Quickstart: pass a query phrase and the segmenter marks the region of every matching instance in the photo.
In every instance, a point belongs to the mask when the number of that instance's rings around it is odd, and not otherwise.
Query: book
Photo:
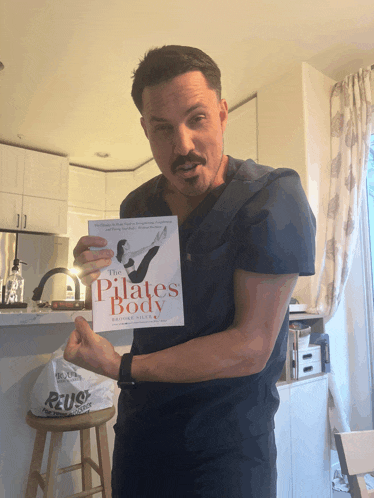
[[[92,283],[92,297],[93,331],[98,332],[126,329],[173,326],[184,326],[183,302],[178,228],[177,216],[134,218],[102,220],[88,220],[89,235],[104,237],[108,243],[106,247],[113,250],[114,254],[111,265],[102,270],[99,278]]]
[[[289,328],[289,348],[291,359],[291,379],[297,380],[298,378],[298,343],[300,330]]]

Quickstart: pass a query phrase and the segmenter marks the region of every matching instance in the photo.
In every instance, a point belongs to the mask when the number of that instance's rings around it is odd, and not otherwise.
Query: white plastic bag
[[[65,342],[58,350],[54,352],[51,358],[45,366],[36,381],[31,392],[31,410],[34,415],[41,417],[61,417],[72,416],[104,409],[113,406],[114,402],[114,380],[108,378],[89,371],[64,360],[63,355],[67,342]]]

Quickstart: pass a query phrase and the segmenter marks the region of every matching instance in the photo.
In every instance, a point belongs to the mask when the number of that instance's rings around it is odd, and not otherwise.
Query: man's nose
[[[186,127],[180,127],[175,131],[173,139],[174,145],[174,154],[177,155],[183,155],[183,156],[187,155],[190,151],[194,149],[194,146],[192,136],[192,132]]]

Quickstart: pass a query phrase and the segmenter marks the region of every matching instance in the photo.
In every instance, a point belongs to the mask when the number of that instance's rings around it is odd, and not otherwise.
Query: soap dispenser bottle
[[[5,287],[5,304],[23,303],[24,285],[24,279],[21,274],[20,263],[27,264],[22,262],[17,258],[13,261],[12,270],[7,280]]]

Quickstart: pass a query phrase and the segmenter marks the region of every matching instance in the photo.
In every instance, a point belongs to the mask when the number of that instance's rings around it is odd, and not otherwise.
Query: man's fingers
[[[80,339],[79,335],[75,329],[72,333],[71,333],[64,351],[64,355],[63,356],[65,360],[70,361],[74,358],[76,349],[79,343],[80,343]]]
[[[92,283],[99,278],[100,274],[100,271],[98,271],[86,275],[82,277],[80,277],[81,282],[87,287],[91,286]]]
[[[78,275],[83,284],[87,286],[91,285],[93,281],[97,279],[100,275],[102,269],[105,268],[111,264],[111,259],[102,259],[96,261],[90,262],[85,264],[80,267]]]
[[[88,250],[83,252],[78,256],[75,258],[74,263],[75,266],[81,266],[87,263],[97,261],[103,259],[108,259],[113,257],[114,255],[113,251],[110,249],[104,249],[100,250],[93,250],[95,251]]]
[[[93,331],[90,327],[88,323],[83,317],[79,316],[75,318],[75,325],[76,329],[75,330],[79,337],[84,341],[90,342],[89,341],[93,338],[95,337],[95,333]]]
[[[84,236],[79,239],[79,240],[73,251],[74,258],[77,259],[80,255],[81,254],[86,251],[91,247],[104,247],[108,244],[107,240],[101,237],[95,236]]]

